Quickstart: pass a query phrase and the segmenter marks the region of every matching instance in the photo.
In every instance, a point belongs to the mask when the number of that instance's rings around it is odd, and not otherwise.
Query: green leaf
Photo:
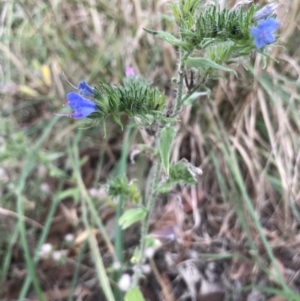
[[[125,295],[125,296],[124,300],[127,301],[145,301],[144,297],[143,297],[142,293],[138,287],[134,287],[130,289]]]
[[[213,61],[205,58],[198,57],[194,58],[190,57],[185,60],[185,63],[187,67],[204,68],[209,68],[221,70],[230,72],[234,72],[236,76],[237,75],[235,71],[233,69],[220,65]]]
[[[80,194],[80,191],[78,187],[74,188],[67,189],[59,193],[59,200],[64,200],[62,199],[70,198],[74,199],[76,203],[78,202]]]
[[[170,3],[170,7],[173,13],[173,15],[177,23],[181,23],[180,22],[182,18],[182,15],[180,10],[177,4],[173,3]]]
[[[198,5],[200,1],[198,0],[188,0],[184,2],[183,9],[184,15],[190,15],[188,14],[194,15],[194,14],[197,9]]]
[[[123,131],[123,125],[121,121],[119,116],[115,115],[113,115],[113,118],[114,120],[121,128]]]
[[[171,34],[167,32],[161,31],[154,31],[144,28],[144,30],[148,33],[163,39],[164,40],[170,44],[175,46],[188,47],[189,44],[175,37]]]
[[[209,95],[210,93],[210,91],[207,87],[207,91],[199,92],[195,92],[191,94],[191,95],[186,98],[185,99],[186,95],[183,96],[184,101],[183,104],[186,105],[191,105],[195,102],[194,101],[198,99],[199,97]]]
[[[133,252],[132,256],[130,260],[131,263],[134,264],[138,263],[140,258],[139,253],[139,249],[140,248],[136,247]]]
[[[159,151],[164,169],[167,175],[169,175],[169,168],[170,154],[170,150],[171,144],[173,140],[175,135],[175,131],[173,127],[169,127],[169,126],[162,129],[160,136]]]
[[[157,187],[156,191],[160,193],[167,193],[171,191],[177,184],[182,183],[180,184],[195,185],[198,181],[198,177],[202,174],[202,170],[201,169],[194,166],[185,159],[182,159],[182,160],[175,164],[171,165],[170,170],[169,177],[168,179],[161,182]]]
[[[129,182],[127,178],[124,176],[117,176],[110,179],[109,178],[108,185],[108,193],[111,197],[115,198],[120,196],[124,198],[125,201],[129,200],[134,203],[139,203],[139,202],[141,198],[139,190],[137,184],[133,181]]]
[[[119,225],[124,229],[128,228],[128,227],[137,222],[144,219],[146,217],[147,213],[147,211],[143,208],[133,208],[135,209],[130,209],[124,212],[122,216],[120,217],[119,221]]]

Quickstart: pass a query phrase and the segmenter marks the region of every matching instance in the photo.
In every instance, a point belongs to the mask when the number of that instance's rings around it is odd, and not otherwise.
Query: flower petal
[[[71,116],[72,118],[73,116],[73,118],[78,120],[79,119],[83,119],[87,117],[82,114],[83,113],[78,112],[74,112]]]
[[[81,114],[86,117],[91,114],[95,112],[97,110],[93,107],[82,107],[80,111]]]
[[[133,68],[131,67],[127,67],[125,71],[126,77],[134,76],[135,74],[135,72]]]
[[[84,96],[94,97],[95,95],[95,90],[91,87],[84,81],[83,81],[79,83],[78,88],[80,94]]]
[[[254,38],[260,34],[260,30],[256,27],[254,27],[250,29],[250,32],[251,34]]]
[[[259,37],[257,38],[255,38],[254,41],[256,48],[259,49],[264,48],[262,47],[266,46],[266,44],[263,38]]]
[[[271,44],[275,42],[275,38],[273,34],[271,33],[265,33],[264,38],[265,43],[267,44]]]
[[[267,5],[266,5],[256,12],[253,17],[252,21],[254,22],[259,20],[262,19],[269,17],[270,15],[274,13],[274,12],[278,6],[278,4],[276,3],[272,3]]]
[[[71,92],[67,94],[68,104],[74,111],[78,110],[79,108],[86,107],[94,107],[96,110],[96,106],[94,102],[88,99],[84,98],[78,94],[74,92]]]
[[[76,119],[80,119],[84,118],[93,113],[97,111],[97,107],[95,103],[92,101],[88,99],[84,98],[78,94],[73,92],[67,93],[68,105],[73,109],[74,113],[72,115],[72,117]]]
[[[265,20],[259,21],[258,26],[261,30],[268,31],[272,31],[272,32],[278,29],[279,27],[279,23],[276,19],[272,18],[270,18]]]
[[[253,27],[249,30],[254,39],[255,46],[259,49],[263,48],[267,45],[275,42],[275,38],[273,34],[274,31],[278,29],[279,25],[279,23],[276,19],[272,18],[267,19],[259,21],[257,27]]]

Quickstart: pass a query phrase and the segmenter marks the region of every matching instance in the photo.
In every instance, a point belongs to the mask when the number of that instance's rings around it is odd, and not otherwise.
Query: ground
[[[86,0],[64,1],[19,1],[1,3],[0,60],[1,64],[0,173],[0,273],[0,300],[106,300],[98,279],[103,270],[107,272],[117,300],[124,298],[116,282],[120,278],[130,282],[134,267],[131,259],[140,237],[140,225],[135,224],[124,232],[120,251],[123,257],[121,268],[116,263],[116,241],[119,237],[116,214],[118,201],[107,194],[107,180],[116,175],[126,173],[129,180],[133,179],[146,198],[147,180],[153,161],[151,153],[138,154],[140,143],[153,147],[154,137],[150,128],[131,126],[129,118],[122,116],[123,129],[112,120],[108,120],[105,133],[102,123],[90,127],[83,122],[55,114],[68,112],[65,95],[85,79],[92,86],[100,80],[113,84],[120,84],[125,76],[125,68],[131,65],[137,74],[143,75],[168,96],[168,104],[174,100],[176,86],[172,78],[177,76],[177,49],[145,32],[143,28],[176,32],[176,27],[163,16],[170,11],[166,1],[102,1]],[[265,69],[262,55],[254,54],[231,66],[238,74],[221,73],[221,78],[209,81],[210,97],[205,96],[180,110],[178,134],[172,146],[171,158],[175,162],[184,158],[202,170],[198,184],[192,187],[178,185],[170,194],[157,196],[155,209],[151,216],[149,233],[160,244],[146,250],[147,259],[142,267],[145,277],[139,283],[146,300],[214,300],[269,301],[300,300],[299,179],[300,170],[299,51],[299,5],[298,1],[279,1],[278,18],[280,25],[278,44],[286,48],[270,47],[269,54],[276,60],[268,59]],[[235,1],[222,1],[226,6],[234,7]],[[190,79],[192,70],[186,70],[186,78]],[[128,200],[123,209],[132,208]]]

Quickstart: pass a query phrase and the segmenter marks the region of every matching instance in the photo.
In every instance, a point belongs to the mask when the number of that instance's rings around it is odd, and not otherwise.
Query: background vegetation
[[[112,120],[107,126],[107,138],[101,126],[86,128],[83,123],[54,115],[59,112],[67,112],[65,94],[73,89],[69,82],[76,86],[83,79],[92,85],[100,80],[112,83],[122,82],[126,66],[132,66],[138,74],[142,74],[173,99],[176,87],[172,84],[172,77],[176,76],[177,49],[143,31],[145,27],[154,30],[176,30],[164,15],[170,12],[166,1],[116,0],[112,1],[90,0],[58,1],[17,0],[1,2],[0,27],[1,96],[0,141],[0,256],[1,268],[0,283],[2,300],[80,300],[105,300],[97,279],[105,277],[104,266],[111,282],[116,300],[122,296],[116,284],[121,275],[132,273],[130,259],[139,239],[137,227],[130,228],[122,238],[116,223],[116,199],[109,198],[103,185],[113,175],[127,174],[145,192],[146,180],[151,164],[151,156],[137,156],[133,165],[132,160],[142,142],[151,145],[153,137],[148,131],[128,126],[123,132]],[[189,189],[182,187],[167,197],[159,199],[153,215],[151,233],[160,239],[161,245],[145,267],[148,279],[141,283],[143,294],[149,300],[211,300],[223,300],[224,296],[229,300],[300,300],[300,240],[299,236],[300,216],[300,175],[299,30],[299,0],[279,1],[278,16],[281,25],[279,43],[287,48],[270,48],[270,55],[279,62],[269,60],[265,69],[261,55],[253,55],[233,65],[238,75],[223,73],[225,79],[210,81],[211,97],[201,97],[182,110],[180,128],[172,149],[172,160],[185,158],[203,170],[203,175],[197,186]],[[220,1],[221,5],[233,7],[236,1]],[[266,234],[268,249],[260,238],[259,233]],[[116,261],[122,262],[122,270],[114,270]],[[94,248],[86,243],[87,236]]]

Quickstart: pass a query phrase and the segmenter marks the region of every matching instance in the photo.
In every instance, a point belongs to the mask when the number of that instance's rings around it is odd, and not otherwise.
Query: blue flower
[[[278,4],[276,3],[273,3],[266,5],[256,12],[253,17],[252,21],[254,22],[259,20],[264,19],[272,15],[278,6]]]
[[[78,86],[79,93],[84,96],[93,97],[95,97],[96,94],[94,89],[89,86],[85,81],[81,81]]]
[[[92,101],[88,99],[84,98],[78,94],[73,92],[71,92],[67,94],[68,103],[67,104],[73,109],[74,113],[67,116],[73,117],[75,119],[83,119],[90,115],[91,114],[97,111],[97,107],[95,103]]]
[[[279,23],[276,19],[272,18],[267,18],[269,19],[259,21],[257,27],[252,27],[250,30],[251,35],[254,37],[254,41],[255,45],[257,48],[259,50],[267,45],[275,42],[275,38],[273,34],[273,32],[277,30],[279,27]]]

